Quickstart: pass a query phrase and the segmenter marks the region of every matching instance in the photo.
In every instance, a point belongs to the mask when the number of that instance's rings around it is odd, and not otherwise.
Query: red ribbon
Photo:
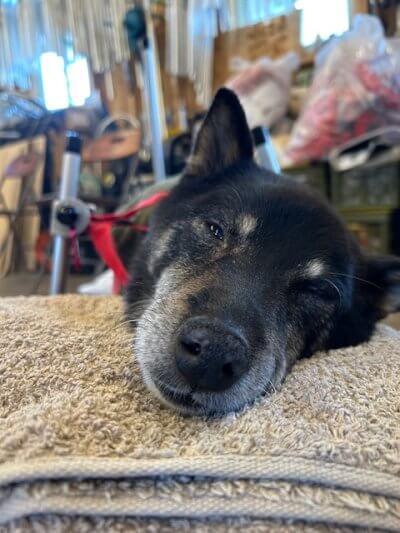
[[[168,196],[168,192],[158,192],[150,197],[139,202],[130,209],[124,212],[100,215],[92,215],[88,228],[89,235],[97,252],[104,262],[114,273],[114,283],[113,292],[118,293],[122,287],[128,283],[129,279],[129,275],[118,254],[112,235],[112,228],[113,224],[121,221],[128,221],[134,216],[144,209],[156,205]],[[146,232],[149,227],[139,224],[131,224],[131,229],[141,232]]]
[[[81,262],[79,246],[78,238],[78,234],[76,230],[77,229],[70,229],[69,232],[69,236],[71,243],[71,252],[72,260],[74,267],[76,271],[80,271],[82,266]]]
[[[138,213],[144,209],[155,205],[167,197],[170,193],[163,191],[161,191],[139,202],[134,206],[130,209],[124,212],[120,212],[109,214],[95,215],[95,214],[91,216],[91,223],[98,222],[116,222],[124,220],[128,220]]]

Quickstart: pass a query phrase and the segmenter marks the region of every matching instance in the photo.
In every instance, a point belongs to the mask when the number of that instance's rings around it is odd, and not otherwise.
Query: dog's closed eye
[[[340,291],[336,284],[332,281],[327,279],[308,279],[306,280],[302,280],[296,281],[292,288],[299,294],[308,295],[326,301],[333,302],[337,300],[340,300],[341,296]]]

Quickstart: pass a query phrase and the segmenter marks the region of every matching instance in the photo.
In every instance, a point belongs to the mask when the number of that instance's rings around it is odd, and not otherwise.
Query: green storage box
[[[395,208],[400,205],[400,162],[397,160],[394,161],[387,158],[377,158],[370,162],[362,166],[343,172],[332,172],[332,202],[338,209],[347,208],[366,208],[376,206],[376,207]]]
[[[338,210],[350,230],[355,236],[357,240],[363,249],[371,253],[393,253],[397,250],[393,250],[393,233],[395,229],[393,226],[393,210],[385,208],[365,208],[361,209],[340,209]]]
[[[328,199],[330,198],[329,166],[327,163],[322,162],[320,163],[313,163],[305,165],[291,167],[283,170],[283,173],[298,183],[304,184],[315,190]]]

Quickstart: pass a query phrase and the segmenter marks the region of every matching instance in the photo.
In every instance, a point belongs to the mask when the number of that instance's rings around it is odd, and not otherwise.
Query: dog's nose
[[[210,322],[202,318],[191,318],[183,325],[178,335],[176,353],[176,364],[178,369],[193,388],[209,391],[221,391],[230,387],[248,370],[249,364],[248,352],[246,344],[242,337],[236,332],[220,323]]]

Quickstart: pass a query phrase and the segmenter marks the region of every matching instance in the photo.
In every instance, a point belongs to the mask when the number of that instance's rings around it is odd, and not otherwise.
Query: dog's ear
[[[224,87],[218,91],[202,125],[196,139],[193,152],[186,168],[185,173],[189,175],[207,176],[219,173],[242,160],[253,158],[253,146],[252,139],[243,108],[234,92]]]
[[[331,349],[355,345],[359,344],[368,340],[373,332],[377,322],[389,314],[400,310],[400,258],[388,256],[377,256],[375,257],[363,257],[357,275],[354,279],[353,302],[351,308],[343,314],[339,315],[338,319],[326,343],[325,349]]]
[[[389,314],[400,310],[400,259],[392,256],[379,256],[366,258],[366,280],[371,284],[369,288],[375,288],[376,302],[379,311],[383,317]],[[363,290],[368,290],[364,283]]]

